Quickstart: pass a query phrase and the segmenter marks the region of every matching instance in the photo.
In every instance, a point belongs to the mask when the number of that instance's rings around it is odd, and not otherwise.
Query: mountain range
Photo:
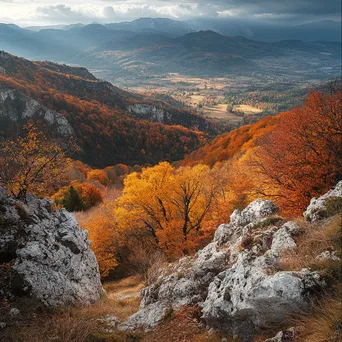
[[[150,76],[154,74],[172,73],[176,72],[193,75],[204,75],[245,74],[257,72],[268,72],[270,67],[275,66],[285,72],[310,72],[324,68],[339,68],[341,54],[339,42],[317,41],[306,42],[299,40],[285,40],[278,42],[266,42],[253,40],[240,36],[227,36],[211,30],[201,31],[193,31],[185,23],[166,19],[142,19],[127,23],[101,25],[96,23],[88,25],[77,24],[57,29],[43,29],[34,31],[21,28],[15,25],[0,24],[0,44],[1,48],[11,53],[30,59],[49,60],[84,66],[88,68],[105,70],[108,75],[121,75]]]
[[[202,30],[211,30],[224,35],[242,36],[251,39],[266,41],[293,40],[297,40],[312,41],[316,40],[327,41],[341,41],[341,23],[333,20],[326,20],[294,25],[282,25],[265,22],[256,22],[230,18],[228,19],[212,19],[206,18],[184,21],[179,21],[166,18],[140,18],[129,22],[125,22],[104,24],[104,26],[114,30],[126,30],[136,32],[149,32],[160,33],[174,37]],[[77,24],[65,25],[35,26],[25,28],[32,31],[39,31],[43,29],[57,29],[68,30],[77,27],[86,26],[78,22]]]

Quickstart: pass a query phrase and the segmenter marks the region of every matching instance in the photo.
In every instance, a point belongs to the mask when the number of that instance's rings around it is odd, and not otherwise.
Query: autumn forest
[[[136,253],[150,254],[161,253],[170,260],[194,253],[210,241],[218,225],[229,220],[230,214],[236,209],[242,209],[256,198],[271,198],[281,209],[280,215],[286,218],[294,217],[306,207],[311,199],[326,191],[341,178],[342,133],[341,112],[341,87],[339,81],[333,81],[321,91],[308,92],[304,104],[276,116],[268,116],[256,122],[219,135],[210,141],[215,132],[215,124],[209,122],[205,130],[177,125],[167,125],[134,118],[131,114],[124,114],[127,103],[142,101],[138,95],[132,95],[97,79],[85,69],[62,66],[46,62],[31,62],[9,55],[5,59],[2,65],[7,72],[0,74],[1,86],[23,97],[30,97],[43,106],[28,120],[23,115],[17,122],[2,117],[2,136],[6,138],[1,144],[0,184],[17,198],[24,199],[31,192],[54,199],[56,205],[76,213],[81,226],[88,230],[103,278],[114,274],[121,263],[128,264]],[[66,134],[58,126],[58,120],[52,125],[39,115],[39,110],[53,111],[67,119],[72,127]]]

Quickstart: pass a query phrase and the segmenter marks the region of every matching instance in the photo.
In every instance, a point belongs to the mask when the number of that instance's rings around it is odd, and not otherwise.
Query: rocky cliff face
[[[0,298],[11,298],[15,296],[27,296],[41,302],[47,306],[54,307],[73,304],[89,304],[98,300],[103,292],[97,260],[90,247],[90,242],[86,231],[78,227],[73,215],[65,210],[55,210],[51,202],[46,199],[41,200],[29,195],[25,204],[10,198],[4,189],[0,188]]]
[[[252,341],[253,337],[258,329],[283,322],[288,314],[304,310],[309,304],[310,298],[327,286],[325,280],[319,273],[306,269],[299,271],[279,271],[278,263],[283,250],[296,248],[295,238],[300,232],[299,226],[293,222],[286,222],[277,215],[278,209],[274,202],[258,199],[241,211],[237,210],[231,215],[230,223],[221,225],[217,230],[212,242],[193,257],[182,258],[177,264],[164,269],[156,282],[142,291],[142,300],[140,310],[119,327],[123,330],[141,328],[148,329],[158,324],[170,309],[177,309],[184,305],[196,305],[201,308],[202,316],[208,327],[231,334],[245,341]],[[335,189],[318,199],[313,200],[305,213],[305,219],[312,221],[314,213],[325,211],[320,217],[326,218],[335,213],[329,209],[332,198],[342,200],[342,181]]]
[[[204,131],[210,130],[209,122],[204,118],[189,112],[180,111],[176,109],[169,110],[165,110],[155,105],[146,103],[135,103],[127,106],[127,110],[135,116],[141,119],[148,120],[148,121],[157,122],[168,125],[180,125],[191,129],[195,128]]]
[[[74,131],[66,118],[62,115],[42,105],[33,99],[23,94],[17,90],[4,87],[0,87],[0,120],[7,120],[11,122],[20,123],[20,124],[24,123],[29,119],[43,120],[48,124],[52,132],[56,133],[60,137],[67,138],[74,134]]]

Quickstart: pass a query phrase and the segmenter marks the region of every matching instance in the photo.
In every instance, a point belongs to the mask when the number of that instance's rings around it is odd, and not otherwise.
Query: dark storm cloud
[[[341,12],[341,0],[260,0],[216,0],[208,1],[204,0],[192,1],[176,1],[172,2],[167,0],[161,1],[165,3],[177,3],[190,4],[188,3],[206,4],[216,6],[218,11],[231,10],[235,10],[240,13],[245,15],[262,14],[272,14],[276,16],[283,15],[312,15],[329,15],[340,16]]]

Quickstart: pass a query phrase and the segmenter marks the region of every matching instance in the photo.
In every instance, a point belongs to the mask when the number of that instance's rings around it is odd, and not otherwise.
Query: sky
[[[47,25],[81,23],[85,24],[94,22],[103,23],[130,21],[142,17],[162,17],[180,20],[189,20],[201,18],[209,18],[242,20],[265,21],[277,23],[296,24],[324,20],[341,20],[341,7],[340,0],[211,0],[199,0],[195,1],[183,0],[170,1],[164,0],[153,1],[149,0],[62,0],[58,3],[54,0],[0,0],[0,23],[13,23],[23,27],[34,25]]]

